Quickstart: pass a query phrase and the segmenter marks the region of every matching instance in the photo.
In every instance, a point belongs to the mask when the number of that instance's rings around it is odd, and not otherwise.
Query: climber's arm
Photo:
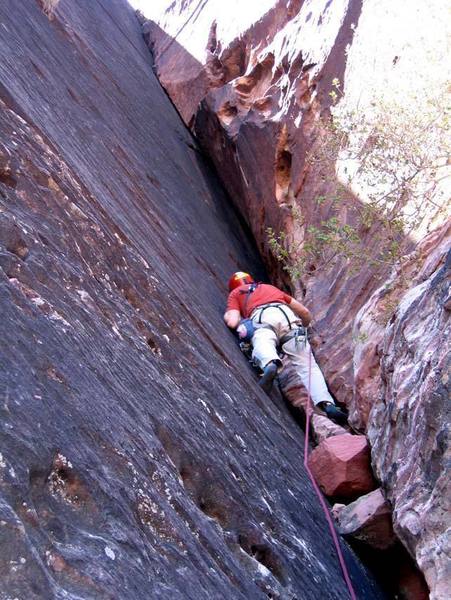
[[[304,326],[307,327],[312,320],[312,316],[309,310],[302,304],[293,298],[289,304],[290,308],[292,309],[294,313],[300,317]]]
[[[235,329],[238,325],[240,323],[241,317],[240,311],[235,309],[230,309],[225,312],[224,316],[224,320],[227,326],[232,329]]]

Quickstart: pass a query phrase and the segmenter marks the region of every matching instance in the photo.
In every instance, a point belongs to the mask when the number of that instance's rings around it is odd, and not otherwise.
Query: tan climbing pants
[[[253,352],[252,357],[255,363],[262,369],[270,362],[274,360],[280,361],[277,349],[279,339],[290,332],[290,323],[294,326],[299,326],[301,323],[298,316],[285,304],[281,307],[264,305],[254,310],[251,317],[257,329],[252,339]],[[312,402],[316,405],[322,402],[328,402],[335,403],[328,390],[324,377],[311,352],[310,346],[306,338],[293,338],[283,344],[282,351],[288,358],[295,368],[304,386],[308,389],[309,375],[309,355],[311,355],[311,378],[310,389]],[[263,327],[270,324],[271,328]]]

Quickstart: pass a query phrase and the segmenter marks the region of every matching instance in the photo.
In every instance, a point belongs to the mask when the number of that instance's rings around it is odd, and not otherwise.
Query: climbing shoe
[[[340,425],[346,425],[348,421],[347,420],[347,413],[340,408],[333,404],[329,402],[324,402],[326,403],[321,403],[321,407],[324,411],[329,419]]]
[[[263,371],[263,374],[259,382],[260,387],[267,393],[271,391],[274,379],[276,377],[279,365],[276,361],[272,361],[266,365]]]

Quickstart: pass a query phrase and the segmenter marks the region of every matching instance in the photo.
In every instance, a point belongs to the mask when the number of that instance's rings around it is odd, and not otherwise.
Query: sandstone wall
[[[439,499],[446,471],[446,435],[449,419],[441,386],[447,384],[443,359],[447,342],[435,330],[443,331],[449,316],[443,305],[446,287],[443,262],[450,246],[446,205],[449,195],[449,175],[443,166],[439,175],[426,170],[416,189],[408,187],[401,199],[406,222],[398,266],[393,270],[388,261],[360,266],[340,255],[326,264],[309,263],[307,276],[289,278],[274,255],[267,230],[284,233],[289,244],[288,262],[294,263],[308,238],[308,231],[337,214],[340,223],[358,228],[363,256],[377,256],[383,239],[380,221],[366,228],[359,225],[358,216],[378,186],[383,188],[387,167],[369,177],[359,171],[359,160],[344,160],[342,150],[328,146],[330,115],[349,115],[365,129],[348,134],[348,148],[365,149],[371,123],[382,124],[408,140],[420,121],[430,134],[421,139],[425,147],[436,143],[433,122],[423,118],[434,105],[446,128],[446,111],[441,109],[449,75],[449,33],[443,17],[448,12],[444,1],[399,3],[356,0],[254,3],[245,9],[238,2],[225,5],[213,1],[199,6],[193,2],[173,2],[165,12],[150,9],[143,33],[155,57],[155,71],[182,116],[213,161],[231,197],[249,223],[274,282],[289,286],[314,311],[316,354],[335,397],[349,407],[352,425],[369,433],[375,470],[394,506],[395,529],[424,571],[434,598],[443,598],[448,575],[443,565],[450,541],[445,541],[447,525]],[[424,328],[421,315],[406,307],[421,297],[432,324]],[[390,417],[390,407],[402,402],[403,424]],[[424,334],[410,343],[403,337],[405,325]],[[422,383],[428,349],[435,374]],[[410,516],[415,505],[421,514],[428,498],[429,520]],[[314,161],[308,157],[326,148],[329,160]],[[434,277],[440,277],[440,292],[429,293]],[[429,196],[428,176],[439,182]],[[394,177],[406,171],[395,161]],[[398,464],[406,465],[407,477],[395,469]],[[404,392],[398,391],[399,380],[405,381]],[[413,536],[406,521],[415,522]],[[431,553],[434,538],[440,550]],[[413,162],[406,148],[406,164]],[[298,385],[288,376],[289,387]]]
[[[123,0],[61,0],[47,18],[41,2],[5,0],[0,6],[0,353],[0,576],[1,598],[153,598],[344,598],[346,591],[320,511],[302,470],[302,435],[284,412],[261,393],[234,339],[222,323],[227,278],[244,262],[263,274],[256,252],[237,218],[228,210],[222,188],[205,164],[193,140],[152,73],[149,53],[131,7]],[[374,599],[382,596],[346,546],[345,551],[359,595]]]

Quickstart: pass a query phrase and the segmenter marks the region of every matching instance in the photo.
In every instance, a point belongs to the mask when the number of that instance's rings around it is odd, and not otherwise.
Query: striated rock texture
[[[244,599],[345,598],[347,593],[320,508],[302,469],[302,435],[285,410],[262,393],[222,319],[228,275],[245,263],[263,276],[255,251],[246,241],[247,233],[228,206],[222,189],[203,162],[195,144],[152,73],[149,54],[132,10],[124,0],[91,0],[48,3],[6,0],[0,7],[0,303],[0,413],[0,574],[2,598]],[[383,597],[347,546],[343,546],[358,596],[364,598]]]
[[[383,382],[381,402],[375,404],[370,415],[368,434],[373,450],[373,462],[377,476],[383,483],[394,506],[395,531],[406,546],[414,550],[417,561],[436,597],[444,598],[448,595],[451,578],[450,550],[451,546],[451,482],[449,468],[451,463],[450,436],[450,363],[448,343],[450,337],[449,290],[451,270],[451,254],[447,237],[447,227],[427,238],[419,247],[416,256],[411,256],[404,266],[404,276],[411,277],[409,290],[404,294],[384,334],[382,342],[381,378]],[[426,260],[421,260],[421,251],[427,256]]]
[[[407,185],[402,164],[379,165],[383,172],[359,177],[359,161],[346,161],[329,140],[330,132],[326,125],[330,113],[348,115],[357,125],[357,133],[348,135],[349,144],[360,135],[357,158],[378,138],[369,134],[381,121],[398,142],[421,121],[421,112],[436,104],[445,106],[441,95],[450,76],[448,51],[449,28],[442,19],[448,5],[442,0],[430,3],[357,0],[291,0],[244,4],[211,0],[207,3],[168,1],[166,10],[150,7],[143,34],[154,55],[156,72],[183,117],[213,161],[233,201],[247,219],[274,282],[287,285],[314,311],[316,338],[316,355],[336,399],[348,405],[352,426],[369,434],[374,466],[394,508],[394,528],[425,573],[433,598],[444,598],[449,579],[444,566],[449,560],[450,546],[446,538],[445,495],[438,492],[449,478],[446,433],[449,421],[445,400],[444,358],[447,351],[444,333],[448,323],[446,267],[440,267],[440,292],[426,293],[436,256],[445,254],[451,245],[446,226],[449,182],[441,171],[433,202],[428,202],[428,172],[416,191]],[[282,270],[266,229],[285,233],[289,259],[293,264],[309,239],[309,231],[335,216],[341,224],[358,228],[362,253],[370,258],[378,256],[383,238],[381,220],[368,225],[359,219],[372,194],[388,176],[386,192],[390,196],[401,178],[406,186],[397,197],[414,222],[394,242],[404,260],[394,271],[386,260],[357,269],[353,260],[331,256],[330,262],[310,261],[306,276],[289,278]],[[423,316],[413,308],[398,322],[396,306],[417,305],[422,284],[431,327],[422,327]],[[303,404],[296,395],[299,388],[290,375],[283,378],[292,403]],[[403,145],[406,164],[414,164],[415,139]],[[435,140],[430,121],[424,128],[431,134],[420,142],[426,149]],[[402,337],[410,329],[424,332],[412,344]],[[358,131],[366,117],[372,127]],[[396,115],[409,124],[400,130]],[[345,167],[354,169],[352,185]],[[319,152],[324,160],[309,160]]]

